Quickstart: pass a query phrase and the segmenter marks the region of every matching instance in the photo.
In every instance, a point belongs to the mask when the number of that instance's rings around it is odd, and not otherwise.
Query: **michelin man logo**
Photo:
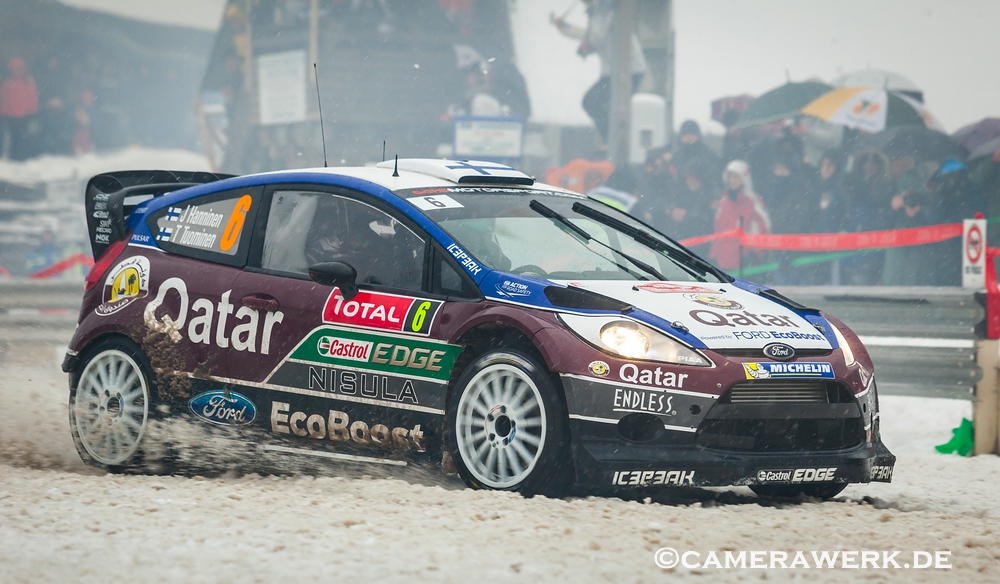
[[[743,366],[747,375],[748,379],[767,379],[771,377],[770,371],[768,370],[759,363],[744,363]]]

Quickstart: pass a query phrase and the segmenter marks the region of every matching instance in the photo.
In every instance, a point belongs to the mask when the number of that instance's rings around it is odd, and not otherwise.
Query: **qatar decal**
[[[429,335],[434,319],[443,302],[376,292],[362,291],[348,301],[342,295],[339,288],[335,288],[327,300],[323,312],[323,321],[327,323],[413,334],[425,336]]]
[[[133,256],[121,262],[110,272],[105,281],[102,299],[102,303],[94,310],[98,316],[106,316],[116,313],[137,299],[145,297],[148,293],[150,270],[149,260],[143,256]]]
[[[830,343],[817,328],[789,308],[764,297],[728,284],[673,282],[637,283],[633,281],[595,281],[586,281],[581,287],[624,302],[653,315],[676,327],[680,324],[709,349],[760,349],[772,343],[783,343],[795,349],[831,349]],[[663,323],[649,322],[655,327]]]

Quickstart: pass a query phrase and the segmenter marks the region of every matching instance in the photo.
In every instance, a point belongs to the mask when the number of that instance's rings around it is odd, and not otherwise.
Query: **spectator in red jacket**
[[[770,220],[763,201],[754,191],[748,164],[741,160],[734,160],[727,165],[723,177],[725,189],[723,195],[716,204],[716,214],[714,222],[714,229],[717,233],[741,227],[745,233],[768,233],[770,229]],[[736,238],[726,238],[713,241],[708,255],[721,268],[725,270],[740,269],[742,261],[740,244]]]
[[[0,86],[0,115],[10,137],[9,157],[14,160],[23,160],[34,154],[32,128],[38,108],[39,97],[35,81],[27,72],[26,64],[22,58],[15,57],[10,60],[8,66],[10,75]]]

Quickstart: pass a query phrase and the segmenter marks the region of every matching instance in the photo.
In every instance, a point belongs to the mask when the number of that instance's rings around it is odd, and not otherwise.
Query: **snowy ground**
[[[97,174],[128,169],[154,169],[204,171],[210,171],[208,162],[203,154],[180,149],[166,149],[132,146],[117,151],[87,154],[79,156],[63,156],[47,155],[21,162],[0,160],[0,180],[16,184],[29,185],[56,181],[77,180],[87,180]]]
[[[199,582],[396,581],[465,582],[492,575],[520,580],[642,582],[675,579],[704,582],[750,580],[842,581],[847,580],[996,582],[1000,564],[1000,458],[989,456],[966,459],[935,454],[930,447],[949,438],[951,428],[970,412],[968,403],[893,397],[882,398],[884,439],[899,458],[893,483],[852,487],[833,503],[759,504],[746,489],[722,494],[706,491],[682,502],[647,503],[595,497],[556,500],[468,490],[448,477],[413,475],[403,480],[366,477],[355,474],[283,477],[248,475],[216,478],[116,476],[95,472],[79,463],[67,429],[65,379],[56,366],[52,345],[10,344],[0,354],[0,582]],[[668,575],[653,563],[654,551],[665,546],[682,551],[765,550],[783,551],[810,550],[901,550],[909,558],[913,550],[951,550],[952,570],[831,570],[675,569]]]

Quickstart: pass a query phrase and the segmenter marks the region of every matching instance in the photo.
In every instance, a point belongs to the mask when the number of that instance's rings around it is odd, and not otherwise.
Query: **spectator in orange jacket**
[[[0,115],[10,137],[9,157],[14,160],[23,160],[34,154],[32,127],[38,108],[39,97],[35,81],[27,72],[25,61],[21,58],[16,57],[9,60],[8,68],[11,75],[0,86]]]
[[[770,220],[763,201],[754,191],[748,164],[741,160],[734,160],[727,165],[723,177],[725,189],[723,195],[716,204],[716,214],[714,222],[715,233],[731,230],[740,227],[747,233],[768,233],[770,229]],[[740,268],[742,263],[741,248],[736,238],[726,238],[713,241],[708,256],[723,270],[732,270]]]

